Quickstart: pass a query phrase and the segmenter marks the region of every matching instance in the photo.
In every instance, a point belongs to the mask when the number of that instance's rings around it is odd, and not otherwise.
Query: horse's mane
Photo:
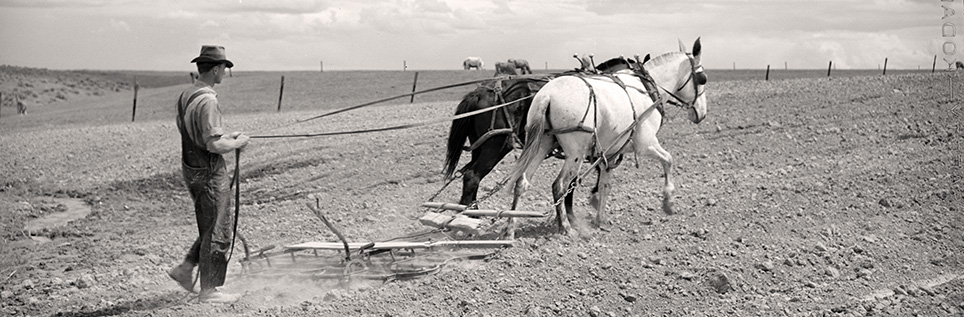
[[[677,58],[681,55],[685,57],[686,53],[682,52],[674,51],[676,52],[670,52],[662,54],[653,58],[645,63],[644,62],[644,66],[647,64],[660,65],[668,62],[672,59]]]

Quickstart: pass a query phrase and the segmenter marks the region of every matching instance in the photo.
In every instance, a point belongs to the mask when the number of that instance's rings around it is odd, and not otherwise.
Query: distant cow
[[[17,111],[19,115],[26,115],[27,111],[27,107],[26,106],[22,100],[20,100],[19,96],[16,96],[16,99]]]
[[[518,75],[517,70],[516,72],[516,67],[509,63],[497,62],[495,65],[495,76],[504,75]]]
[[[521,74],[532,74],[531,68],[530,67],[528,61],[527,61],[523,59],[508,59],[507,63],[511,65],[515,68],[520,69]]]
[[[477,70],[479,70],[483,69],[484,65],[484,63],[480,57],[467,57],[463,62],[463,66],[464,70],[468,70],[473,68]]]

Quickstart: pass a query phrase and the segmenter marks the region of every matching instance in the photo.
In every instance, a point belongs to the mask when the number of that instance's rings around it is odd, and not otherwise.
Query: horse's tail
[[[531,165],[542,160],[546,154],[540,151],[540,144],[546,136],[545,132],[547,124],[547,113],[549,105],[549,95],[545,94],[536,94],[531,103],[528,113],[525,132],[526,136],[525,145],[523,150],[511,175],[511,184],[516,184],[528,172]],[[522,185],[527,187],[527,184]]]
[[[447,150],[444,170],[444,174],[447,179],[453,176],[459,160],[463,151],[463,147],[473,127],[473,117],[467,117],[454,120],[452,123],[447,144]],[[456,115],[472,111],[472,108],[479,103],[479,94],[474,91],[466,95],[456,108]]]

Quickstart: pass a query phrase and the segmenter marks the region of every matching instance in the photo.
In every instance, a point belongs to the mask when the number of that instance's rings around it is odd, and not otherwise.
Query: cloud
[[[210,20],[206,20],[198,26],[200,27],[198,28],[216,28],[220,26],[220,23],[216,22],[218,21]]]
[[[382,3],[367,6],[359,10],[359,23],[373,28],[379,32],[394,34],[401,34],[416,35],[427,34],[440,35],[453,34],[454,30],[479,28],[484,26],[484,19],[477,17],[480,13],[462,9],[453,9],[444,2],[436,0],[395,0],[388,4]]]
[[[0,7],[17,8],[74,8],[97,7],[107,6],[111,2],[104,0],[79,0],[75,1],[69,0],[8,0],[0,2]]]
[[[113,19],[110,19],[110,25],[112,29],[118,30],[126,32],[130,32],[131,30],[130,26],[124,21],[119,20],[115,19],[111,18]]]
[[[212,4],[226,12],[251,12],[262,13],[285,14],[295,14],[293,15],[321,12],[329,7],[328,1],[308,0],[273,0],[267,1],[251,0],[247,1],[241,0],[224,0],[220,1],[209,2],[205,5],[212,8]]]
[[[876,67],[877,59],[890,58],[890,65],[916,68],[917,58],[931,60],[940,50],[941,9],[939,0],[678,0],[674,1],[602,0],[331,0],[211,0],[197,3],[180,0],[0,0],[0,33],[0,41],[19,50],[0,49],[12,62],[23,61],[43,65],[37,52],[50,51],[51,43],[28,40],[73,31],[56,39],[79,48],[90,44],[79,39],[93,32],[130,32],[122,37],[96,37],[97,45],[108,46],[124,38],[146,39],[134,45],[146,46],[144,54],[156,54],[158,59],[168,59],[196,49],[196,45],[217,42],[230,47],[237,58],[251,57],[245,68],[298,68],[300,64],[316,65],[320,55],[331,68],[395,68],[400,61],[377,62],[386,53],[408,61],[411,68],[436,69],[458,64],[464,56],[477,55],[491,61],[519,57],[554,68],[573,68],[572,53],[594,53],[598,58],[675,51],[677,37],[689,46],[697,36],[702,36],[707,68],[736,66],[761,68],[786,61],[793,67],[825,68],[828,59],[841,67]],[[956,18],[964,24],[964,11],[957,0]],[[964,40],[956,40],[960,51],[964,51]],[[959,38],[964,38],[964,28],[958,24]]]

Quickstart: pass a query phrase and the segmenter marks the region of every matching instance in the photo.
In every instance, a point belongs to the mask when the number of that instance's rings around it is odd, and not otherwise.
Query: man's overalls
[[[194,142],[187,131],[184,122],[186,109],[194,100],[202,95],[211,93],[210,91],[198,90],[191,96],[186,104],[182,103],[183,97],[178,101],[178,118],[177,122],[182,142],[182,158],[183,176],[194,204],[199,234],[186,256],[185,261],[198,265],[201,291],[224,285],[227,266],[227,252],[230,251],[233,232],[233,215],[229,210],[230,201],[229,180],[225,161],[222,155],[207,151],[204,142]],[[194,119],[193,111],[188,119]],[[191,128],[198,129],[196,124]],[[198,132],[198,136],[204,135]]]

